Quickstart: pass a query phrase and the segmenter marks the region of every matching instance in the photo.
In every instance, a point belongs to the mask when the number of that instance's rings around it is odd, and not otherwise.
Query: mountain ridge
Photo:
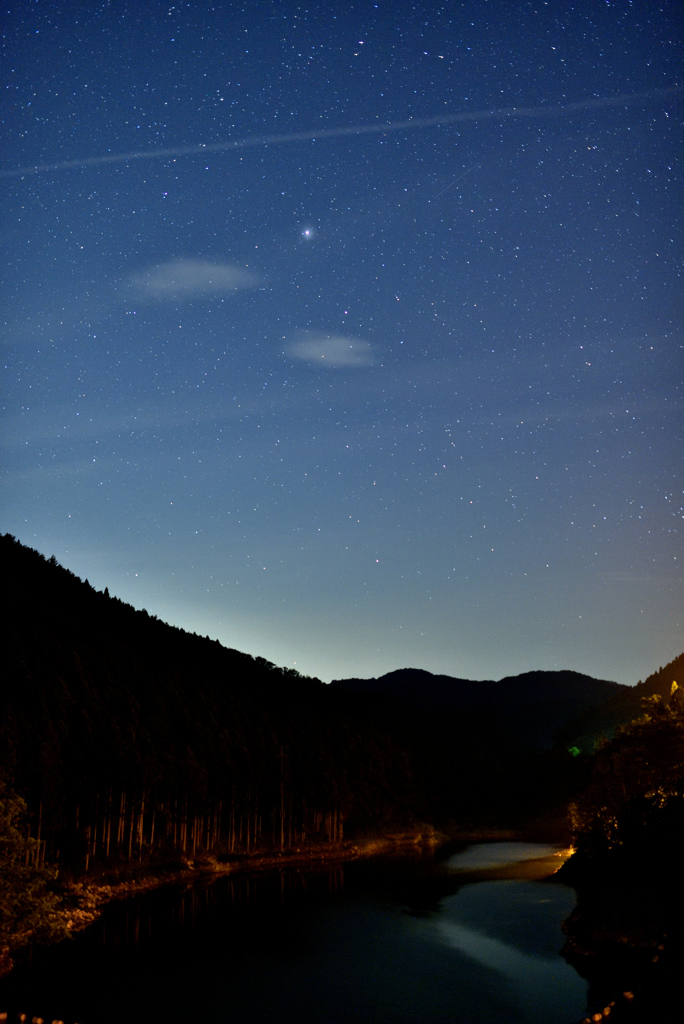
[[[422,711],[474,715],[478,720],[488,719],[493,728],[518,739],[519,744],[545,748],[552,746],[557,731],[575,719],[630,690],[625,684],[599,679],[570,670],[549,671],[536,670],[496,680],[470,680],[434,674],[422,669],[399,669],[376,678],[364,679],[354,678],[331,681],[331,686],[342,691],[380,695]]]
[[[27,802],[35,831],[40,830],[43,856],[58,858],[64,871],[120,870],[202,854],[247,855],[258,849],[280,852],[306,842],[337,843],[345,836],[424,822],[452,827],[454,821],[511,827],[567,803],[582,767],[571,746],[583,714],[591,725],[600,714],[621,717],[655,686],[651,678],[633,688],[566,670],[559,673],[532,672],[477,682],[407,668],[372,680],[338,680],[329,685],[168,624],[109,595],[7,534],[0,537],[0,564],[8,600],[2,621],[2,677],[0,681],[0,773]],[[664,688],[671,665],[657,672],[657,687]],[[559,727],[565,738],[553,746]]]

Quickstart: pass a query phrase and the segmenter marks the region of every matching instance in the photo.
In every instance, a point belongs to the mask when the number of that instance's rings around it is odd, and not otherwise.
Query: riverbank
[[[220,857],[205,853],[170,864],[142,865],[132,871],[127,868],[123,877],[117,877],[114,873],[86,876],[59,884],[62,906],[60,910],[69,935],[78,932],[95,922],[109,904],[158,889],[173,886],[191,886],[197,882],[228,875],[247,875],[282,869],[286,870],[333,866],[347,862],[376,857],[401,856],[422,851],[433,851],[438,848],[480,843],[543,839],[554,841],[566,831],[557,821],[544,823],[539,821],[524,829],[478,826],[440,830],[424,824],[412,829],[361,837],[336,843],[318,843],[280,851],[266,850]],[[21,951],[17,949],[0,951],[0,977],[9,973],[14,965],[14,956]]]
[[[205,855],[185,860],[181,866],[172,868],[143,868],[137,875],[113,882],[90,881],[83,879],[65,885],[63,891],[69,930],[75,932],[88,926],[98,917],[107,904],[159,888],[175,885],[190,885],[201,879],[227,875],[250,874],[279,869],[333,865],[340,862],[383,855],[400,854],[423,848],[434,849],[447,841],[450,837],[428,827],[417,830],[358,840],[299,847],[280,852],[266,851],[221,858]]]
[[[191,885],[198,880],[227,875],[251,874],[281,869],[324,867],[355,860],[384,856],[400,856],[423,850],[434,850],[445,845],[504,841],[517,839],[519,834],[515,830],[492,827],[467,829],[446,832],[424,825],[415,829],[359,838],[338,843],[322,843],[280,851],[265,851],[220,858],[206,855],[184,861],[181,867],[161,870],[143,869],[135,876],[112,882],[102,882],[80,879],[65,886],[63,890],[69,929],[73,933],[86,927],[98,917],[107,904],[152,890],[173,885]]]
[[[114,872],[57,883],[61,904],[59,911],[68,935],[88,927],[98,918],[108,904],[168,886],[191,885],[200,880],[229,875],[250,874],[274,870],[333,865],[347,861],[384,855],[401,854],[422,849],[434,849],[453,838],[429,826],[425,825],[414,829],[335,843],[320,843],[292,848],[281,852],[272,850],[243,853],[222,858],[209,854],[204,854],[172,863],[140,866],[132,871],[126,864],[124,877],[117,877]],[[14,967],[14,958],[31,943],[23,941],[21,946],[0,948],[0,977],[7,975]],[[472,841],[478,841],[490,832],[474,831]],[[507,838],[503,833],[497,838]]]
[[[565,887],[524,880],[522,885],[458,874],[459,851],[450,843],[433,851],[431,845],[416,847],[395,836],[391,849],[383,840],[380,856],[318,865],[201,877],[187,885],[170,886],[108,905],[99,920],[67,942],[26,955],[0,987],[0,1006],[15,1022],[20,1012],[50,1020],[143,1024],[150,1020],[220,1020],[227,1010],[234,1021],[296,1020],[319,1024],[353,1020],[363,1024],[393,1020],[397,1014],[427,1024],[520,1018],[520,991],[539,1021],[572,1020],[584,1010],[586,985],[557,955],[559,922],[572,910],[573,896]],[[532,856],[534,843],[474,843],[472,856]],[[501,838],[477,832],[471,839]],[[542,954],[538,970],[534,950]]]

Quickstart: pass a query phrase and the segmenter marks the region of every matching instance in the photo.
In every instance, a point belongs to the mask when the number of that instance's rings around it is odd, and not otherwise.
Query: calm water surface
[[[41,950],[0,984],[0,1009],[82,1024],[142,1024],[152,1021],[233,1024],[347,1024],[354,1022],[373,1024],[570,1024],[584,1016],[587,984],[557,953],[563,942],[560,924],[574,906],[574,892],[566,886],[538,879],[558,865],[552,846],[501,843],[473,846],[442,861],[429,857],[378,860],[319,871],[290,871],[250,877],[225,877],[187,889],[166,889],[110,907],[98,922],[69,942]]]

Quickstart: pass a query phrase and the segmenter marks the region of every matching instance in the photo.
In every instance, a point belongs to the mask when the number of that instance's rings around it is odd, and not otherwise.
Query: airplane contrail
[[[593,109],[626,106],[663,98],[681,93],[684,86],[675,85],[667,88],[586,100],[562,105],[530,107],[510,107],[440,115],[374,124],[365,124],[299,132],[249,136],[229,141],[161,149],[143,150],[26,166],[0,171],[0,178],[23,177],[27,175],[142,160],[165,159],[235,150],[251,147],[328,139],[348,136],[389,133],[427,127],[479,121],[555,117]]]

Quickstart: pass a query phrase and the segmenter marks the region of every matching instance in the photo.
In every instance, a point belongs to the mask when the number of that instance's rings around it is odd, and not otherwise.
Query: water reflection
[[[152,946],[159,949],[170,943],[176,948],[186,945],[225,943],[224,925],[228,919],[232,922],[234,935],[241,946],[259,944],[260,923],[265,916],[272,930],[293,905],[302,906],[341,894],[344,887],[344,870],[340,865],[320,871],[290,870],[259,875],[221,876],[183,887],[169,887],[131,898],[117,905],[112,905],[86,932],[75,936],[76,944],[103,947],[108,949]]]
[[[257,876],[225,877],[184,890],[166,889],[109,908],[100,921],[70,943],[40,951],[0,986],[0,1009],[84,1024],[146,1024],[151,1019],[180,1024],[202,1020],[219,1024],[349,1024],[471,1024],[566,1024],[584,1015],[586,983],[557,955],[562,942],[560,923],[573,906],[574,894],[566,886],[525,880],[465,881],[469,877],[430,857],[349,864],[324,870],[274,872]],[[479,863],[500,862],[504,851],[500,849],[468,851]],[[549,849],[537,847],[523,863],[539,862]]]
[[[566,1014],[570,1006],[576,1007],[575,1018],[582,1016],[586,998],[586,983],[559,955],[559,922],[570,913],[574,905],[574,894],[567,887],[538,882],[508,880],[467,885],[455,895],[444,900],[435,924],[436,938],[505,979],[511,1002],[522,1007],[525,1021],[544,1022],[571,1020]]]
[[[562,850],[561,846],[546,844],[518,842],[501,842],[471,845],[465,850],[452,856],[447,862],[449,869],[461,871],[485,870],[507,866],[533,860],[546,860],[553,857],[561,858]]]

